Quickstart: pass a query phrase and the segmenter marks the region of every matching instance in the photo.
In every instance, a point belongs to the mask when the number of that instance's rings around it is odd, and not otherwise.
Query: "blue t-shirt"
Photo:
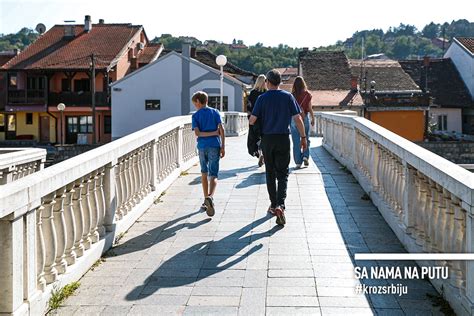
[[[192,115],[192,129],[198,128],[202,132],[210,132],[218,130],[218,125],[222,123],[222,120],[219,111],[213,108],[207,106],[200,109]],[[198,149],[210,148],[214,147],[219,148],[221,147],[221,141],[220,136],[210,136],[208,137],[198,137],[197,141],[197,145]]]
[[[283,90],[269,90],[258,97],[257,101],[251,113],[259,119],[262,130],[262,134],[266,135],[275,134],[289,134],[290,132],[289,127],[292,117],[301,111],[294,96],[288,92]]]

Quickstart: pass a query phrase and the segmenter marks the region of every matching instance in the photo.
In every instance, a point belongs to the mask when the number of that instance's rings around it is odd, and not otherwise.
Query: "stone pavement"
[[[355,286],[360,283],[354,278],[354,266],[381,266],[381,262],[354,262],[353,254],[357,252],[404,252],[404,249],[371,202],[361,199],[364,193],[353,177],[344,170],[321,146],[321,139],[313,139],[311,152],[313,160],[308,168],[291,171],[286,206],[287,225],[282,229],[275,225],[275,219],[265,213],[269,204],[265,183],[264,168],[256,167],[257,161],[246,153],[246,136],[227,139],[227,155],[221,162],[221,172],[216,197],[216,214],[212,219],[198,211],[202,201],[199,167],[195,166],[173,184],[159,202],[149,209],[130,229],[115,247],[107,253],[103,262],[85,275],[76,294],[68,299],[58,311],[58,315],[182,315],[296,315],[303,314],[424,315],[441,314],[428,298],[426,294],[438,295],[428,281],[392,281],[408,285],[408,294],[400,297],[393,295],[364,295],[355,293]],[[373,285],[390,284],[385,280],[365,280],[364,284]],[[411,262],[384,262],[384,265],[415,265]]]

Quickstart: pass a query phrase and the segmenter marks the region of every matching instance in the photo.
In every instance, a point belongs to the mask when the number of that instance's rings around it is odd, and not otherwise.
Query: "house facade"
[[[351,71],[353,76],[358,76],[359,80],[359,90],[364,104],[363,109],[363,116],[368,119],[405,138],[411,141],[423,141],[427,133],[427,125],[429,106],[429,98],[403,69],[398,61],[390,60],[375,60],[350,60]]]
[[[474,98],[474,37],[468,38],[464,37],[462,38],[453,38],[452,44],[449,47],[444,56],[446,58],[450,58],[454,63],[470,93],[471,97]]]
[[[470,134],[474,131],[469,123],[469,117],[465,115],[465,111],[470,111],[474,106],[469,92],[453,62],[450,58],[433,59],[425,58],[425,60],[404,60],[399,62],[404,70],[417,84],[424,92],[429,93],[431,100],[431,104],[429,113],[430,125],[434,127],[434,130],[440,131]]]
[[[363,101],[358,90],[357,82],[357,78],[352,75],[349,62],[344,52],[310,52],[306,50],[299,55],[299,75],[303,76],[307,84],[309,92],[312,94],[312,106],[314,111],[332,112],[348,110],[355,111],[360,115],[362,114]]]
[[[85,16],[84,25],[55,25],[19,54],[1,67],[0,71],[6,79],[4,85],[6,92],[4,98],[0,99],[0,118],[4,123],[4,128],[0,130],[0,140],[9,140],[30,139],[42,143],[105,143],[111,140],[111,107],[109,84],[121,78],[156,58],[159,54],[161,47],[150,45],[142,26],[127,24],[107,24],[102,20],[93,25],[90,16]],[[62,114],[57,107],[60,102],[66,105]],[[95,142],[93,139],[95,126]]]
[[[195,110],[194,106],[191,101],[191,97],[194,92],[200,90],[207,92],[209,96],[209,106],[219,108],[220,102],[220,72],[214,68],[207,65],[197,60],[189,45],[185,44],[181,53],[171,51],[148,65],[112,84],[112,135],[113,139],[119,138],[173,116],[186,115]],[[250,86],[225,71],[223,87],[224,111],[243,111],[245,93]]]

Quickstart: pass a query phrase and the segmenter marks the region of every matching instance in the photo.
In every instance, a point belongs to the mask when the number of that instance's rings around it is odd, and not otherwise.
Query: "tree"
[[[427,38],[431,39],[436,38],[439,36],[440,29],[440,25],[432,22],[431,23],[425,26],[422,31],[422,35]]]
[[[405,59],[410,55],[411,55],[414,50],[415,46],[415,44],[413,41],[412,37],[408,36],[400,36],[398,37],[397,37],[393,45],[392,52],[393,56],[397,59]]]

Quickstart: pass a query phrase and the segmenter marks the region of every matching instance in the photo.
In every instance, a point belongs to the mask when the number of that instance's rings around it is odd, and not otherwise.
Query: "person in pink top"
[[[314,127],[314,115],[311,104],[312,95],[308,92],[306,83],[302,77],[298,75],[295,79],[292,89],[292,93],[301,109],[301,113],[304,124],[305,130],[305,135],[309,135],[310,125]],[[300,168],[303,163],[307,167],[309,164],[309,150],[310,146],[309,137],[307,140],[307,146],[305,150],[301,152],[300,139],[300,134],[295,124],[292,121],[291,128],[291,132],[293,144],[293,157],[297,168]]]

